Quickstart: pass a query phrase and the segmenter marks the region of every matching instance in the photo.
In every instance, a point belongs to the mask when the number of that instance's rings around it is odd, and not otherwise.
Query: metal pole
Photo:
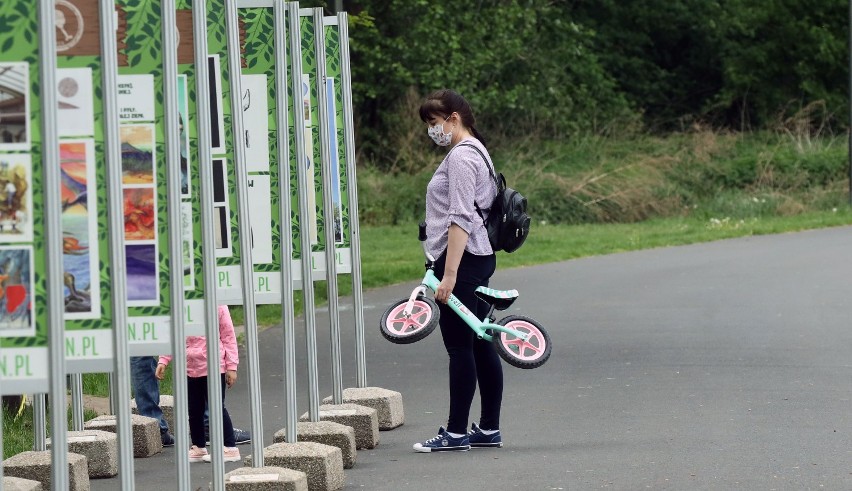
[[[252,467],[264,467],[263,446],[262,406],[259,367],[258,330],[255,299],[252,248],[248,193],[248,176],[246,166],[246,156],[245,139],[241,137],[245,132],[242,107],[241,68],[241,51],[237,5],[235,0],[226,0],[226,23],[228,56],[231,90],[231,119],[233,126],[234,141],[235,157],[236,190],[238,208],[241,278],[244,306],[247,358],[248,363],[250,415],[252,434]]]
[[[58,279],[63,276],[61,211],[60,196],[60,168],[57,111],[58,105],[55,88],[57,64],[55,30],[55,9],[52,1],[43,0],[39,2],[40,42],[39,57],[40,79],[40,96],[42,107],[42,148],[44,185],[46,274],[49,279],[47,287],[48,346],[49,360],[49,389],[51,409],[52,444],[51,449],[51,482],[55,489],[67,489],[69,485],[67,458],[66,400],[65,391],[66,387],[64,305],[63,285]],[[36,398],[35,450],[45,450],[45,405],[44,394],[39,394]]]
[[[45,394],[36,394],[33,401],[34,438],[33,451],[43,451],[47,449],[46,442],[46,419],[47,421],[46,409],[47,403]],[[55,365],[51,365],[51,370]]]
[[[116,402],[116,425],[118,437],[118,452],[122,489],[134,489],[133,439],[131,421],[129,380],[130,376],[127,319],[126,261],[124,247],[124,204],[122,188],[121,145],[119,131],[117,80],[118,67],[117,52],[117,30],[114,0],[103,0],[99,2],[101,26],[100,38],[102,67],[106,177],[109,215],[109,255],[111,263],[111,304],[113,319],[114,375]]]
[[[316,328],[313,276],[312,271],[312,253],[310,236],[307,232],[307,226],[310,215],[308,208],[309,204],[307,193],[314,192],[313,180],[309,181],[304,164],[307,158],[305,154],[305,129],[302,115],[302,68],[300,15],[298,2],[287,2],[287,8],[289,19],[289,34],[293,87],[293,102],[295,122],[295,142],[296,146],[299,205],[299,217],[302,230],[300,236],[302,287],[304,301],[309,394],[309,417],[312,422],[319,422],[319,409]]]
[[[200,195],[202,220],[203,278],[205,301],[205,327],[207,339],[209,432],[210,436],[213,471],[213,490],[224,491],[223,433],[222,422],[223,418],[220,367],[218,308],[216,292],[216,265],[213,228],[214,213],[213,206],[212,141],[210,122],[210,101],[207,32],[207,0],[195,0],[192,12],[193,20],[194,52],[196,71],[196,106],[201,189]]]
[[[348,13],[343,12],[338,14],[338,22],[340,42],[341,64],[341,77],[344,111],[344,134],[347,169],[347,187],[349,198],[350,240],[352,271],[352,287],[354,303],[356,350],[357,387],[362,388],[367,387],[365,343],[365,332],[363,310],[364,303],[363,299],[359,224],[356,170],[356,164],[351,77],[351,70],[349,50]]]
[[[338,135],[330,135],[329,126],[331,117],[328,113],[329,101],[327,90],[325,32],[325,27],[322,8],[313,8],[314,35],[317,69],[316,74],[318,101],[318,110],[323,190],[323,214],[324,218],[326,273],[328,300],[329,325],[333,389],[332,398],[334,404],[343,404],[342,371],[338,293],[334,224],[334,205],[332,193],[333,184],[332,175],[338,169],[332,169],[332,162],[337,163],[337,156],[331,157],[330,140]]]
[[[71,390],[72,426],[73,431],[82,431],[84,423],[84,407],[82,381],[82,374],[69,374]]]
[[[177,57],[176,14],[175,0],[162,0],[163,73],[164,83],[166,164],[168,171],[168,205],[169,249],[171,292],[171,343],[173,351],[174,416],[175,456],[177,468],[177,488],[182,491],[190,490],[191,483],[188,458],[189,444],[186,436],[189,432],[188,423],[188,415],[186,367],[186,352],[183,277],[183,264],[182,237],[180,149],[179,134],[177,80],[178,76]],[[186,121],[188,133],[189,121]]]
[[[848,109],[849,111],[848,118],[849,127],[847,132],[848,134],[848,165],[849,187],[849,202],[852,206],[852,0],[850,0],[848,5],[849,9],[849,20],[847,25],[848,31],[848,62],[849,76],[848,95]]]
[[[279,213],[280,217],[282,298],[283,348],[285,408],[285,432],[286,442],[297,443],[298,425],[297,402],[296,388],[294,299],[292,265],[293,248],[292,243],[292,224],[291,187],[289,159],[289,135],[287,71],[287,55],[285,31],[287,27],[284,0],[276,0],[274,4],[274,31],[276,100],[276,122],[278,143],[279,187]],[[294,75],[293,84],[297,83]]]

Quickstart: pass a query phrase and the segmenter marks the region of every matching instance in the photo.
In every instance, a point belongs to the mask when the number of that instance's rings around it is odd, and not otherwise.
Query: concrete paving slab
[[[377,411],[372,408],[355,404],[323,404],[319,406],[319,417],[321,421],[333,421],[353,428],[355,432],[357,449],[371,449],[376,447],[379,442],[379,432]],[[301,416],[300,421],[309,421],[309,414],[307,412]]]
[[[349,469],[355,466],[357,454],[354,428],[331,421],[321,421],[319,422],[299,422],[297,425],[297,435],[298,441],[307,441],[320,443],[340,448],[342,453],[344,469]],[[276,443],[286,442],[286,429],[282,429],[274,434],[273,442]]]
[[[51,470],[51,451],[26,451],[11,457],[3,461],[4,476],[16,477],[40,482],[45,489],[52,489],[51,484],[52,479]],[[69,452],[67,456],[69,471],[68,483],[70,491],[90,491],[90,486],[86,456]]]
[[[160,395],[159,406],[168,425],[171,432],[174,432],[175,425],[174,420],[174,397],[171,395]],[[138,410],[135,399],[131,399],[131,412],[134,414],[138,414]]]
[[[225,474],[225,491],[308,491],[307,477],[304,472],[285,468],[268,466],[270,467],[248,467],[240,468]],[[209,486],[212,490],[212,481]]]
[[[88,465],[88,473],[90,478],[104,478],[116,476],[118,472],[118,462],[117,435],[113,432],[98,430],[85,430],[81,431],[67,431],[67,444],[69,452],[75,453],[86,456]],[[47,448],[50,449],[52,445],[51,439],[47,439]]]
[[[156,419],[132,413],[131,418],[134,453],[134,457],[139,458],[146,458],[161,452],[163,448],[162,441],[160,436],[159,423]],[[116,433],[117,419],[115,415],[101,415],[84,423],[84,429],[107,431]]]
[[[3,489],[6,491],[43,491],[44,488],[40,482],[32,480],[15,477],[3,476]]]
[[[343,390],[343,403],[350,403],[373,408],[377,411],[378,423],[380,431],[385,431],[393,429],[403,425],[405,420],[404,413],[402,394],[399,392],[378,387],[364,387],[362,388],[347,388]],[[332,404],[333,400],[332,395],[323,399],[323,404]]]
[[[306,473],[309,491],[332,491],[342,489],[345,484],[343,466],[342,453],[339,448],[314,442],[300,442],[296,443],[276,443],[264,448],[264,466],[282,467],[296,470]],[[246,466],[252,466],[252,456],[248,455],[243,461]]]

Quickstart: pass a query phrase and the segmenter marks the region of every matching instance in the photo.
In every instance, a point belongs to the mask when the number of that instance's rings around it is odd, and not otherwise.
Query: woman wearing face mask
[[[470,105],[462,96],[451,90],[441,90],[430,94],[420,107],[419,116],[428,126],[428,134],[437,145],[449,148],[449,152],[438,167],[427,187],[426,200],[427,249],[436,260],[434,272],[441,282],[434,296],[440,309],[440,330],[449,357],[450,407],[446,429],[441,427],[437,436],[413,446],[417,452],[451,451],[465,451],[473,447],[502,447],[499,423],[503,384],[501,361],[491,343],[475,338],[474,333],[461,318],[446,305],[449,295],[454,294],[480,318],[487,314],[488,306],[473,294],[478,286],[486,286],[496,267],[496,259],[490,244],[483,220],[477,212],[477,204],[486,218],[497,191],[497,187],[482,156],[469,144],[474,146],[491,161],[485,146],[485,140],[475,128],[475,120]],[[470,409],[478,383],[482,410],[479,425],[473,422],[469,432],[467,428]]]

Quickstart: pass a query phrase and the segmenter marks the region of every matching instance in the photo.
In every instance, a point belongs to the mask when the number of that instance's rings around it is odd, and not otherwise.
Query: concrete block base
[[[309,491],[333,491],[343,489],[345,482],[343,468],[342,453],[339,448],[314,442],[299,442],[295,443],[276,443],[264,448],[264,465],[291,469],[300,471],[306,474]],[[244,460],[245,466],[252,466],[252,460],[253,456],[249,455]]]
[[[390,390],[377,387],[366,387],[362,388],[348,388],[343,390],[343,403],[350,403],[373,408],[377,411],[379,430],[384,431],[394,429],[404,424],[404,412],[402,396],[400,392]],[[331,395],[323,400],[323,404],[331,404],[333,400]]]
[[[44,489],[40,482],[21,478],[3,476],[3,489],[6,491],[43,491]]]
[[[26,451],[11,457],[3,462],[4,476],[20,478],[39,482],[46,489],[51,489],[51,451]],[[90,491],[86,456],[69,452],[67,458],[69,469],[69,491]]]
[[[379,432],[377,411],[372,408],[355,404],[342,404],[338,405],[324,404],[319,407],[319,417],[321,421],[331,421],[352,427],[355,432],[357,449],[371,449],[376,447],[379,442]],[[301,416],[300,421],[308,421],[309,417],[308,412]]]
[[[71,431],[67,432],[68,451],[86,456],[88,465],[88,474],[90,478],[104,478],[113,477],[118,474],[118,462],[117,435],[111,432],[96,430],[86,430],[84,431]],[[47,448],[51,449],[51,439],[47,439]]]
[[[162,411],[171,432],[173,432],[175,427],[174,424],[174,397],[171,395],[160,395],[159,406]],[[131,410],[132,414],[139,414],[135,399],[131,399]]]
[[[307,477],[304,472],[278,467],[243,467],[225,474],[225,491],[308,491]],[[214,488],[210,483],[210,489]]]
[[[162,441],[160,435],[159,422],[155,419],[139,415],[131,415],[131,419],[134,451],[134,457],[139,458],[149,457],[162,451]],[[117,419],[115,415],[102,415],[86,422],[83,427],[87,430],[101,430],[116,433]]]
[[[356,458],[356,450],[355,433],[353,428],[337,423],[330,421],[322,421],[318,422],[299,422],[297,428],[297,435],[298,441],[314,442],[341,448],[344,469],[349,469],[355,466]],[[274,434],[274,443],[286,442],[286,430],[282,429]]]

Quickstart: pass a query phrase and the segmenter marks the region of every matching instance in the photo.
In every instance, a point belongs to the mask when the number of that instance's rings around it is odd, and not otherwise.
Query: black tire
[[[533,334],[529,346],[522,348],[514,344],[516,337],[506,333],[497,331],[492,332],[494,346],[501,358],[511,365],[523,369],[533,369],[541,366],[550,358],[552,347],[551,340],[548,333],[537,321],[525,316],[508,316],[496,322],[496,324],[522,332]]]
[[[405,319],[398,317],[409,298],[400,299],[389,307],[382,316],[380,323],[381,334],[387,340],[396,344],[409,344],[423,339],[436,329],[440,315],[437,304],[430,298],[420,295],[416,298],[413,316],[421,316],[426,318],[420,324],[413,326],[408,326],[404,324]],[[396,328],[395,324],[404,323]]]

